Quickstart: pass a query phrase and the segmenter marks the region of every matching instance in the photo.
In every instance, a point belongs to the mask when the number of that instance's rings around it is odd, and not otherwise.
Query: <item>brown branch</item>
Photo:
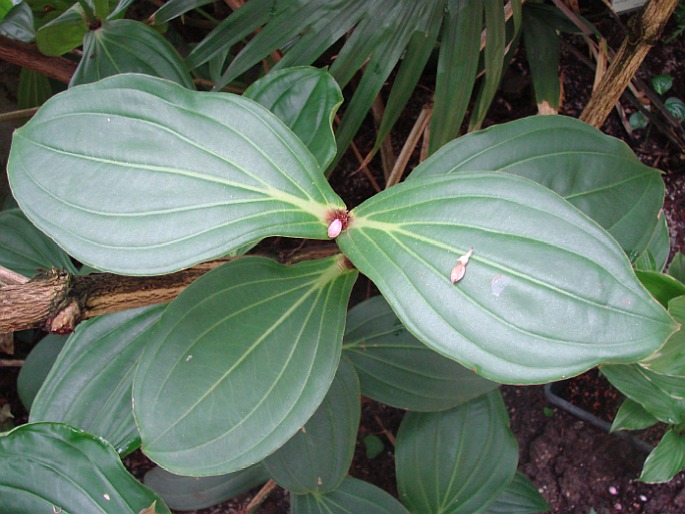
[[[63,57],[52,57],[42,54],[35,45],[22,42],[4,36],[0,36],[0,59],[40,73],[48,77],[59,81],[68,84],[77,67],[78,64]]]
[[[12,284],[0,287],[0,334],[32,328],[42,328],[52,333],[69,334],[80,321],[101,315],[169,301],[175,298],[188,285],[207,272],[232,259],[224,258],[206,262],[179,272],[161,276],[141,277],[124,276],[107,273],[96,273],[84,276],[71,274],[54,269],[22,284]],[[300,261],[326,257],[339,253],[337,246],[328,245],[310,248],[284,259],[284,264],[292,264]]]
[[[579,119],[599,128],[604,122],[635,74],[650,49],[658,40],[667,21],[677,5],[678,0],[649,0],[640,13],[628,23],[631,29],[624,40],[611,64],[581,115]]]

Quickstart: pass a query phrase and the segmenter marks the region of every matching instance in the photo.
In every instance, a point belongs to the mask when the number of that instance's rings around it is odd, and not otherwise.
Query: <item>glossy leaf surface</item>
[[[668,305],[670,314],[681,325],[680,329],[670,337],[664,345],[646,359],[640,362],[641,365],[657,373],[685,378],[685,328],[685,296],[679,296],[669,301]]]
[[[457,139],[444,147],[412,172],[410,179],[428,175],[450,174],[465,171],[500,171],[526,177],[556,192],[605,228],[621,245],[629,255],[636,256],[648,246],[663,203],[664,185],[659,171],[642,164],[623,141],[604,135],[593,127],[574,119],[561,116],[535,116],[495,126]]]
[[[324,400],[310,419],[286,444],[264,460],[263,464],[270,476],[277,484],[295,494],[323,493],[335,490],[347,475],[354,453],[361,412],[359,382],[353,366],[347,359],[342,358],[336,376]]]
[[[158,466],[145,474],[144,481],[145,485],[160,495],[165,502],[170,508],[178,510],[194,510],[209,507],[240,495],[268,480],[268,476],[261,464],[250,467],[227,475],[204,477],[191,477],[175,475]]]
[[[332,127],[333,119],[343,99],[340,89],[334,79],[325,70],[309,67],[298,67],[274,71],[251,85],[245,92],[243,96],[258,102],[274,114],[282,121],[301,139],[316,158],[321,168],[325,169],[334,157],[337,149]]]
[[[34,400],[39,390],[57,358],[58,355],[66,343],[67,337],[52,334],[48,334],[33,348],[27,357],[21,369],[17,378],[17,392],[22,402],[29,412]]]
[[[509,174],[463,173],[410,180],[376,195],[351,212],[352,221],[348,229],[337,238],[338,245],[360,271],[372,279],[405,326],[424,344],[492,380],[507,383],[542,383],[576,374],[604,362],[632,362],[658,349],[677,327],[665,310],[657,304],[636,279],[624,253],[607,233],[555,194],[533,182]],[[450,281],[451,272],[470,247],[474,250],[463,279],[455,284]]]
[[[636,364],[631,365],[608,365],[601,368],[602,373],[609,381],[615,387],[626,396],[641,405],[649,413],[661,421],[670,424],[679,424],[685,422],[685,382],[682,378],[658,374],[643,368]]]
[[[180,56],[173,46],[156,31],[143,23],[133,20],[122,19],[105,21],[98,29],[88,31],[83,40],[83,56],[69,86],[95,82],[103,78],[122,73],[139,73],[169,79],[189,89],[195,89],[194,83]]]
[[[518,460],[518,450],[516,441],[508,426],[508,416],[499,390],[488,394],[451,410],[432,413],[407,413],[403,419],[397,436],[396,459],[398,489],[401,501],[414,513],[441,512],[459,513],[464,512],[475,512],[485,508],[499,497],[514,477]]]
[[[29,278],[33,277],[41,270],[48,270],[52,268],[63,269],[71,273],[76,273],[76,269],[67,255],[48,237],[31,223],[20,210],[15,208],[0,212],[0,265]]]
[[[300,140],[266,109],[251,101],[231,94],[194,92],[168,81],[143,75],[123,74],[72,89],[51,99],[29,123],[15,133],[9,167],[10,180],[15,196],[29,218],[79,260],[100,269],[127,274],[161,274],[229,253],[249,242],[273,235],[327,239],[328,212],[345,207],[324,179],[317,162]]]
[[[134,383],[134,412],[141,434],[144,452],[156,462],[174,473],[197,476],[229,473],[260,461],[286,443],[309,419],[322,401],[333,379],[339,361],[347,300],[357,273],[343,267],[341,255],[326,259],[306,262],[287,267],[264,258],[246,257],[228,263],[204,275],[181,293],[169,306],[155,327],[155,334],[141,360]]]
[[[446,358],[424,345],[407,331],[382,296],[376,296],[359,304],[349,311],[344,342],[345,353],[355,366],[359,375],[363,394],[384,404],[415,411],[432,411],[449,409],[496,388],[500,385],[483,378],[451,359]]]
[[[291,495],[291,514],[408,514],[407,510],[393,497],[383,490],[369,483],[348,476],[336,491],[324,494]]]
[[[6,434],[0,434],[0,511],[4,514],[48,513],[57,512],[68,514],[95,513],[107,513],[136,514],[156,501],[156,514],[171,514],[161,499],[140,483],[127,472],[114,449],[101,439],[66,425],[54,423],[32,423],[21,426]]]
[[[685,434],[680,433],[676,430],[672,429],[667,432],[661,440],[658,445],[649,455],[645,461],[642,473],[639,478],[640,481],[648,483],[656,483],[667,482],[670,480],[685,467]]]
[[[546,512],[550,510],[549,506],[535,486],[526,476],[519,472],[517,472],[505,491],[491,504],[485,512],[485,514],[529,514]]]
[[[165,304],[115,313],[93,319],[79,324],[57,359],[36,398],[31,411],[30,421],[49,421],[66,423],[103,438],[112,444],[119,453],[126,454],[138,446],[140,439],[132,414],[131,393],[133,374],[142,351],[149,342],[146,331],[162,314]]]

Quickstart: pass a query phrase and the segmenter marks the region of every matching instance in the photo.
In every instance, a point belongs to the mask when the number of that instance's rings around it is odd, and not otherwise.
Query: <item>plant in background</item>
[[[663,110],[675,120],[681,124],[685,118],[685,103],[680,99],[676,97],[668,97],[663,102]],[[672,76],[665,74],[660,74],[651,78],[651,83],[654,90],[658,95],[662,97],[672,88],[673,80]],[[629,118],[630,129],[635,130],[647,127],[649,123],[647,116],[641,111],[635,111]]]
[[[0,438],[4,510],[19,512],[50,504],[68,511],[78,504],[130,513],[152,506],[165,513],[164,503],[155,493],[130,485],[131,478],[116,461],[137,446],[161,466],[146,481],[174,506],[189,505],[182,491],[203,489],[215,503],[269,479],[290,491],[293,513],[341,508],[359,512],[428,512],[502,509],[521,496],[531,512],[546,509],[535,490],[516,470],[517,450],[497,384],[544,384],[608,362],[630,366],[657,351],[679,326],[637,280],[630,261],[644,256],[662,228],[663,185],[658,171],[642,165],[625,145],[578,121],[561,117],[529,118],[458,138],[416,168],[408,179],[348,211],[322,174],[336,153],[331,123],[342,94],[326,71],[298,67],[269,74],[241,96],[196,92],[162,79],[126,73],[66,91],[48,102],[28,124],[16,132],[8,170],[14,194],[25,215],[77,260],[100,270],[135,275],[168,273],[209,259],[238,254],[264,237],[279,235],[335,242],[284,265],[262,256],[237,256],[201,277],[169,304],[109,315],[81,324],[66,343],[31,405],[31,421]],[[397,435],[396,459],[400,503],[370,484],[346,477],[359,423],[359,393],[408,411]],[[350,290],[360,272],[371,279],[383,293],[346,312]],[[54,474],[30,481],[34,459],[18,462],[8,456],[30,452],[49,464]],[[78,455],[92,455],[89,465],[68,455],[84,446]],[[450,273],[462,261],[463,276],[453,283]]]
[[[658,368],[659,354],[681,337],[679,313],[667,302],[685,293],[661,274],[668,254],[668,232],[661,211],[664,187],[658,171],[642,165],[624,144],[570,118],[536,117],[469,134],[443,146],[458,132],[475,83],[483,19],[487,29],[483,78],[469,126],[478,128],[497,87],[508,44],[514,42],[521,19],[521,3],[512,1],[510,22],[498,2],[277,2],[253,0],[222,22],[183,59],[152,27],[121,18],[129,2],[61,3],[38,22],[37,43],[46,54],[59,55],[83,44],[84,55],[67,91],[50,100],[15,136],[8,171],[19,207],[0,212],[0,264],[28,276],[37,268],[58,267],[75,274],[69,254],[85,266],[80,270],[144,276],[166,274],[213,259],[213,270],[196,280],[171,303],[111,314],[82,323],[66,341],[55,336],[35,347],[20,375],[20,391],[31,421],[0,437],[0,510],[7,513],[59,508],[66,512],[159,512],[212,505],[269,480],[290,491],[292,512],[420,512],[541,511],[547,507],[528,479],[516,473],[517,449],[497,385],[545,383],[611,362],[603,371]],[[377,151],[409,98],[438,39],[440,44],[429,157],[401,183],[349,210],[324,178],[349,142],[393,68],[401,61],[374,147]],[[401,424],[395,451],[400,502],[366,482],[347,477],[360,420],[359,394],[408,411]],[[324,241],[282,263],[246,252],[270,235]],[[193,76],[220,89],[239,78],[249,84],[250,69],[279,49],[287,50],[266,76],[249,86],[243,96],[194,90]],[[119,459],[139,447],[160,466],[146,476],[147,489],[127,474]],[[349,293],[360,272],[372,280],[383,294],[348,309]],[[364,73],[334,137],[332,122],[343,98],[340,90],[365,63]],[[23,3],[10,10],[0,30],[17,29],[31,40],[30,12]],[[151,18],[157,26],[204,4],[171,0]],[[330,71],[291,65],[311,63],[349,32]],[[258,28],[263,29],[234,57],[232,47]],[[681,405],[675,401],[667,415],[677,430]],[[39,87],[31,97],[37,105],[48,93]],[[681,370],[670,372],[669,384],[683,379]],[[662,398],[634,395],[643,405]],[[542,16],[531,10],[528,25]],[[376,12],[385,13],[379,30]]]

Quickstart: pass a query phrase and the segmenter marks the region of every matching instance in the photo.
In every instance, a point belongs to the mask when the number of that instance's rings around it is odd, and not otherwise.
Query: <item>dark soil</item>
[[[553,406],[546,400],[541,386],[520,387],[504,386],[502,390],[511,418],[511,425],[520,447],[519,470],[529,477],[548,502],[553,512],[564,514],[587,514],[593,509],[598,513],[645,513],[676,514],[685,512],[685,473],[679,474],[668,484],[650,485],[637,482],[646,453],[628,441],[606,433]],[[673,250],[685,251],[685,151],[654,129],[627,132],[615,110],[603,127],[603,131],[626,141],[643,161],[662,170],[667,189],[664,211],[668,221]],[[350,474],[375,484],[396,495],[392,440],[402,418],[403,412],[365,399],[355,459]],[[494,103],[485,126],[535,114],[536,110],[529,88],[529,76],[523,55],[519,52],[507,74],[502,91]],[[622,398],[595,370],[565,383],[563,391],[567,399],[611,422]],[[594,72],[578,61],[577,53],[565,49],[561,64],[565,95],[561,113],[577,118],[590,97]],[[685,100],[685,37],[681,36],[669,45],[658,45],[651,51],[640,74],[646,80],[653,75],[667,72],[673,76],[675,88],[668,94]],[[356,171],[357,160],[343,160],[332,178],[333,186],[351,208],[373,194],[374,190],[365,174]],[[16,424],[27,422],[27,414],[16,394],[16,369],[4,367],[0,373],[0,408],[9,402]],[[429,76],[396,128],[395,153],[400,152],[399,143],[408,132],[423,104],[430,101],[432,83]],[[289,497],[277,487],[262,504],[258,512],[272,514],[288,513]],[[244,496],[196,513],[208,514],[239,513],[256,494],[255,490]],[[139,479],[152,465],[139,451],[125,459],[125,464]],[[611,47],[617,48],[623,35],[611,19],[597,18],[600,29],[608,37]],[[362,440],[367,434],[380,436],[385,446],[384,452],[372,459],[367,458]],[[352,295],[355,302],[378,293],[367,280],[359,280]],[[363,155],[373,144],[374,132],[369,128],[362,131],[356,141]],[[285,240],[267,242],[273,251],[282,255],[295,250],[298,244]],[[368,167],[379,184],[384,181],[376,158]],[[581,40],[574,37],[565,37],[568,44],[586,53]],[[622,102],[628,114],[635,109],[625,98]],[[672,22],[666,33],[675,29]]]

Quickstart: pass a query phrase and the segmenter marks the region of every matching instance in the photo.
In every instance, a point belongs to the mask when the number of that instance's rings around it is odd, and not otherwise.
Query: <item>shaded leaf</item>
[[[360,398],[359,381],[352,365],[347,358],[342,358],[336,376],[325,398],[314,414],[298,432],[283,446],[265,459],[262,463],[270,476],[277,484],[295,494],[324,493],[335,490],[347,475],[353,458],[360,417]]]
[[[652,86],[657,94],[662,95],[671,89],[673,84],[673,77],[668,74],[660,74],[655,76],[651,80]]]
[[[659,171],[642,164],[624,142],[605,135],[589,125],[571,118],[560,116],[535,116],[499,125],[458,138],[414,170],[409,178],[477,170],[500,171],[526,177],[556,192],[597,222],[611,234],[631,257],[639,255],[648,245],[658,220],[663,203],[664,185]]]
[[[208,4],[212,2],[212,0],[170,0],[162,5],[151,17],[154,24],[161,25],[178,17],[194,9]]]
[[[50,371],[59,353],[66,343],[67,337],[50,334],[48,334],[31,350],[24,363],[17,378],[17,392],[22,402],[29,412],[33,402],[39,390]]]
[[[88,27],[84,10],[78,2],[68,9],[58,17],[47,23],[39,28],[36,33],[36,42],[39,49],[43,54],[50,56],[59,56],[71,51],[81,45],[84,37],[88,31]]]
[[[669,481],[685,467],[685,434],[680,433],[674,429],[667,431],[658,445],[648,456],[644,463],[643,470],[638,480],[642,482],[651,483],[660,483]]]
[[[284,267],[266,258],[246,257],[228,263],[202,276],[182,292],[167,308],[159,322],[137,369],[134,382],[134,412],[143,442],[143,451],[153,460],[174,473],[197,476],[225,474],[258,462],[287,442],[308,420],[322,401],[333,379],[340,355],[346,303],[357,272],[345,268],[341,256]]]
[[[685,378],[685,328],[685,296],[680,296],[668,301],[669,312],[676,322],[680,323],[681,328],[670,337],[664,345],[651,355],[640,362],[641,365],[657,373]]]
[[[675,118],[678,122],[682,122],[685,118],[685,102],[678,98],[674,97],[669,97],[664,102],[664,106],[668,113]]]
[[[345,352],[358,370],[363,395],[392,406],[416,411],[433,411],[451,408],[497,388],[498,384],[485,379],[452,360],[444,357],[424,345],[407,331],[382,296],[376,296],[359,304],[349,311],[344,342]]]
[[[643,368],[636,364],[631,365],[607,365],[600,368],[602,373],[609,381],[615,387],[630,399],[638,403],[649,413],[661,421],[670,424],[679,424],[685,422],[685,382],[681,378],[658,374]]]
[[[325,169],[336,154],[336,144],[332,126],[333,118],[343,100],[339,86],[325,70],[308,67],[299,67],[274,71],[251,85],[245,92],[243,96],[258,102],[272,112],[282,121],[301,139],[316,158],[321,168]]]
[[[114,449],[100,438],[66,425],[55,423],[31,423],[20,426],[7,434],[0,434],[0,510],[5,514],[25,514],[31,512],[61,512],[65,514],[93,512],[113,512],[125,514],[139,514],[140,510],[148,507],[156,500],[156,514],[171,514],[159,498],[127,472]]]
[[[132,415],[131,394],[133,374],[142,352],[150,340],[146,330],[162,315],[165,305],[157,305],[110,314],[79,324],[68,340],[46,379],[33,404],[30,417],[30,421],[49,421],[66,423],[101,437],[111,443],[120,454],[125,455],[137,447],[141,441]]]
[[[488,508],[485,512],[487,514],[528,514],[544,512],[551,510],[549,506],[540,493],[527,477],[518,471],[505,490]]]
[[[143,23],[132,20],[121,19],[105,21],[98,29],[88,31],[83,40],[83,56],[76,71],[71,79],[70,86],[95,82],[103,78],[122,73],[139,73],[169,79],[189,89],[195,89],[194,84],[178,52],[156,31]]]
[[[275,235],[327,239],[328,213],[345,207],[323,177],[317,162],[300,140],[268,111],[253,101],[229,94],[194,92],[162,79],[136,74],[123,74],[72,89],[52,98],[29,123],[15,132],[8,170],[13,192],[29,218],[80,261],[100,269],[126,274],[158,274],[173,271],[212,258],[222,256],[252,241]]]
[[[434,413],[407,413],[403,419],[397,436],[396,453],[397,480],[400,499],[411,512],[421,513],[436,512],[475,512],[485,508],[502,494],[514,477],[518,459],[518,449],[516,441],[508,426],[508,416],[500,392],[494,391],[453,409]]]
[[[644,409],[642,405],[635,401],[627,398],[622,403],[612,423],[611,428],[612,432],[620,430],[639,430],[647,428],[657,423],[659,420]]]
[[[203,477],[191,477],[175,475],[160,467],[156,467],[145,474],[144,481],[145,485],[158,494],[170,508],[178,510],[194,510],[209,507],[240,495],[261,484],[265,483],[268,479],[268,475],[261,465],[257,465],[226,475]]]
[[[561,42],[555,19],[558,9],[550,5],[527,2],[523,8],[523,35],[527,59],[530,69],[537,106],[545,104],[551,107],[554,111],[558,111],[561,95],[561,91],[559,71],[559,62],[561,51]]]
[[[653,232],[647,247],[643,253],[634,261],[634,268],[646,271],[655,271],[659,272],[663,271],[668,259],[670,251],[670,237],[666,217],[662,215],[656,225]]]
[[[408,512],[398,501],[385,491],[369,483],[348,476],[336,491],[324,494],[317,493],[313,494],[291,496],[291,514],[408,514]]]
[[[27,109],[40,106],[52,96],[52,89],[49,79],[44,75],[35,71],[22,67],[19,78],[19,86],[17,102],[18,109]]]
[[[633,362],[654,352],[678,328],[665,310],[659,306],[636,279],[626,256],[606,232],[555,194],[533,182],[509,174],[461,173],[449,176],[422,177],[391,188],[371,198],[352,211],[349,228],[336,239],[340,247],[358,269],[372,279],[407,329],[428,346],[490,379],[506,383],[541,383],[574,375],[603,362]],[[450,272],[470,247],[475,248],[464,278],[456,284],[450,282]]]
[[[0,212],[0,265],[25,276],[31,278],[41,270],[48,270],[54,268],[63,269],[71,273],[76,273],[76,269],[67,255],[48,237],[27,220],[21,210],[15,208]]]
[[[669,266],[668,274],[681,282],[685,282],[685,256],[679,250],[674,256]]]
[[[30,7],[26,1],[21,1],[12,8],[0,23],[0,35],[13,39],[27,43],[32,43],[35,39],[35,32],[33,20],[33,14]]]
[[[664,306],[668,306],[669,302],[677,297],[685,295],[685,284],[669,275],[657,272],[636,270],[636,275],[640,281],[656,300]]]

